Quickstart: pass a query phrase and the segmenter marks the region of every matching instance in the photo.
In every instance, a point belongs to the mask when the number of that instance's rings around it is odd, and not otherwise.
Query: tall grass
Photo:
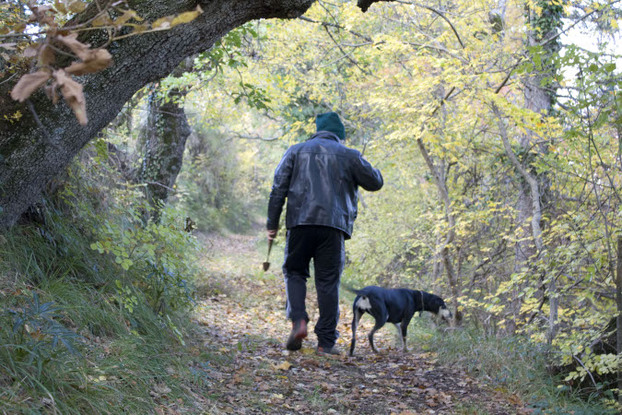
[[[111,180],[105,164],[83,161],[74,165],[53,203],[48,201],[42,208],[41,222],[17,227],[0,235],[0,414],[122,414],[155,413],[159,407],[192,407],[195,403],[185,402],[191,356],[185,344],[184,332],[190,328],[187,318],[194,268],[192,259],[195,246],[188,234],[176,225],[176,217],[185,217],[177,212],[165,211],[163,223],[144,225],[138,215],[142,208],[141,193]]]
[[[423,350],[437,353],[440,362],[463,368],[470,374],[482,380],[489,386],[505,395],[518,397],[530,407],[533,414],[565,415],[570,414],[599,415],[614,414],[618,411],[604,407],[602,399],[594,397],[586,399],[582,396],[575,395],[566,388],[559,386],[562,380],[550,373],[548,366],[547,351],[518,336],[497,337],[487,335],[481,331],[473,328],[448,329],[431,327],[424,321],[414,323],[414,330],[410,334],[413,338],[411,344],[419,344]]]
[[[89,247],[89,241],[72,230],[72,226],[61,226],[54,221],[44,229],[21,228],[3,235],[0,250],[0,413],[43,413],[86,414],[149,413],[162,403],[160,390],[167,390],[166,399],[182,398],[180,376],[172,376],[189,370],[180,339],[185,324],[180,313],[171,312],[166,316],[155,312],[139,289],[133,290],[138,299],[131,312],[120,304],[118,293],[111,282],[118,278],[119,267]]]

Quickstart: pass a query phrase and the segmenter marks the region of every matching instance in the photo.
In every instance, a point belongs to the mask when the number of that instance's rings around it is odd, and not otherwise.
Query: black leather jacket
[[[276,169],[268,207],[267,230],[277,229],[285,200],[287,197],[286,228],[307,225],[318,225],[332,227],[343,231],[347,240],[351,237],[354,221],[357,215],[358,186],[369,191],[376,191],[383,187],[383,179],[381,173],[362,157],[361,153],[340,143],[336,135],[327,131],[320,131],[304,142],[294,145],[288,149]]]

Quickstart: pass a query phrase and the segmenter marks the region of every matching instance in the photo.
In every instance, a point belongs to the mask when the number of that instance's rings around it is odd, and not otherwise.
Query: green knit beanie
[[[333,133],[337,135],[340,140],[345,140],[346,136],[345,132],[345,128],[338,114],[334,112],[328,112],[316,116],[316,123],[317,131],[328,131]]]

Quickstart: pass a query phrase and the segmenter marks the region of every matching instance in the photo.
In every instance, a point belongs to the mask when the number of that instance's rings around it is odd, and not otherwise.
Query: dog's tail
[[[357,295],[360,295],[362,291],[363,290],[357,289],[356,289],[346,284],[341,284],[343,288],[344,288],[348,291],[353,293]]]

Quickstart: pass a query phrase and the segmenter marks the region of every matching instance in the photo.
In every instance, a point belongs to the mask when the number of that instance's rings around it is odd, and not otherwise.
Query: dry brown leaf
[[[29,45],[22,53],[22,55],[27,58],[31,58],[37,56],[38,51],[36,47],[30,46]]]
[[[52,101],[53,105],[56,105],[59,99],[59,96],[57,91],[58,85],[56,81],[55,81],[51,83],[51,85],[45,87],[45,92],[49,99]]]
[[[72,109],[78,121],[81,125],[86,125],[88,121],[86,111],[86,105],[82,85],[71,78],[64,70],[61,69],[54,71],[54,77],[66,102]]]
[[[55,53],[53,49],[53,48],[46,44],[44,44],[41,49],[40,53],[39,54],[39,61],[41,65],[49,65],[55,62]]]
[[[16,49],[16,47],[17,43],[0,43],[0,48],[1,48],[12,51]]]
[[[44,84],[50,79],[51,75],[47,70],[39,70],[39,71],[31,74],[27,74],[21,77],[17,84],[13,88],[11,92],[11,97],[19,102],[23,102],[36,90]]]
[[[62,35],[58,35],[57,39],[66,46],[77,56],[81,59],[84,60],[88,59],[90,50],[89,45],[79,42],[77,39],[78,33],[72,33],[66,36]]]
[[[112,57],[108,51],[104,49],[90,50],[89,58],[81,62],[74,62],[69,66],[65,68],[66,72],[73,75],[84,75],[84,74],[97,72],[106,68],[112,63]]]

